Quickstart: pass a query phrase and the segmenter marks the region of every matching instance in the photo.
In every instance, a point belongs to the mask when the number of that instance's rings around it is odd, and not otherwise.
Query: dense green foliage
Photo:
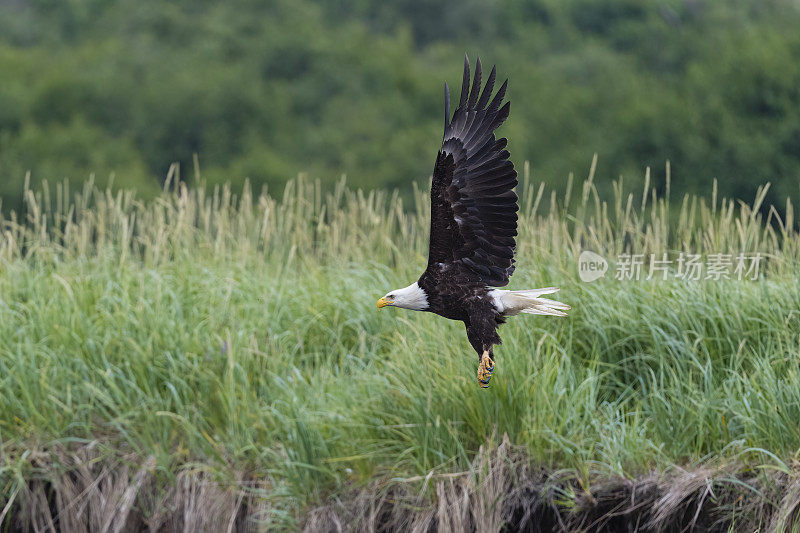
[[[346,171],[351,184],[364,187],[398,186],[408,193],[412,181],[424,181],[430,172],[441,133],[442,81],[458,90],[462,53],[481,57],[511,79],[512,115],[502,133],[508,136],[515,161],[531,160],[537,177],[561,188],[569,172],[584,173],[593,152],[600,154],[599,184],[621,175],[636,181],[647,164],[660,169],[667,158],[673,163],[673,191],[705,191],[716,176],[723,194],[751,198],[756,183],[773,182],[770,200],[796,194],[800,165],[800,11],[788,0],[741,0],[733,2],[666,0],[660,2],[561,0],[437,2],[354,2],[294,0],[213,2],[199,1],[18,0],[0,3],[0,194],[6,208],[19,206],[25,172],[31,170],[34,183],[42,179],[80,181],[93,172],[102,184],[113,171],[116,182],[154,195],[171,162],[180,161],[184,176],[194,175],[192,156],[197,152],[203,176],[209,181],[281,186],[300,171],[331,185]]]
[[[574,306],[567,318],[517,316],[504,326],[492,388],[481,390],[475,378],[476,357],[468,345],[462,325],[426,313],[374,308],[377,297],[416,278],[426,262],[428,200],[421,192],[409,210],[384,191],[364,195],[339,185],[328,195],[317,184],[294,180],[281,200],[247,194],[237,201],[227,189],[178,189],[143,204],[132,195],[86,189],[72,205],[63,186],[28,195],[30,217],[23,223],[0,219],[0,486],[7,494],[18,495],[27,479],[61,473],[58,463],[48,469],[40,451],[94,441],[143,461],[152,456],[167,483],[182,470],[208,470],[224,481],[259,479],[269,509],[262,519],[290,526],[310,504],[371,480],[467,469],[480,446],[505,434],[539,466],[574,469],[586,484],[592,472],[632,474],[689,462],[737,460],[784,469],[800,448],[800,373],[797,366],[800,337],[800,290],[795,277],[800,259],[800,239],[790,218],[763,220],[756,205],[693,199],[677,206],[645,189],[629,196],[619,189],[611,205],[600,204],[591,181],[574,190],[578,208],[523,180],[518,263],[510,289],[560,285],[559,299]],[[584,246],[606,255],[684,250],[711,253],[761,252],[771,257],[755,281],[615,281],[611,275],[590,284],[579,281],[575,261]]]

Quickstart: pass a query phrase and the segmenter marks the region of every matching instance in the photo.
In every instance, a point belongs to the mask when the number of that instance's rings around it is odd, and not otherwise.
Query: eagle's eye
[[[395,298],[395,295],[391,294],[387,296],[387,299],[392,300]]]

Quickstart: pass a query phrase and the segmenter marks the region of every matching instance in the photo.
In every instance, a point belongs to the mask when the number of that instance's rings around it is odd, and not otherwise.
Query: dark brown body
[[[429,306],[426,310],[452,320],[458,320],[465,323],[468,340],[479,356],[485,351],[492,353],[492,346],[502,343],[496,329],[505,321],[503,316],[498,312],[489,293],[490,289],[470,270],[456,263],[438,265],[430,265],[419,279],[418,284],[426,292]]]

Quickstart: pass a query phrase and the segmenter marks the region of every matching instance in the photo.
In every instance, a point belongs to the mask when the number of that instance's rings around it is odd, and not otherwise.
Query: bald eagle
[[[515,237],[517,233],[517,196],[513,189],[517,184],[517,174],[506,150],[507,138],[495,139],[494,132],[509,116],[509,102],[501,106],[507,87],[507,79],[491,100],[496,74],[494,66],[481,92],[481,64],[478,58],[471,86],[469,61],[466,56],[459,104],[451,118],[449,90],[445,82],[445,126],[442,146],[437,156],[431,182],[431,225],[427,268],[418,280],[407,287],[389,292],[377,301],[377,307],[392,306],[435,313],[446,318],[464,322],[468,340],[479,356],[477,378],[482,387],[487,388],[494,369],[493,346],[502,343],[497,330],[507,317],[520,313],[565,316],[569,306],[540,296],[556,292],[557,288],[510,291],[496,288],[507,285],[514,270]]]

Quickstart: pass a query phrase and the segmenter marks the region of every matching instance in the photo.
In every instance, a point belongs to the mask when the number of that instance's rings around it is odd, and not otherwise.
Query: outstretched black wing
[[[442,147],[438,154],[433,174],[431,190],[431,231],[428,269],[434,268],[438,264],[459,262],[476,274],[483,283],[490,286],[505,286],[514,269],[514,255],[517,220],[517,196],[513,190],[517,182],[517,174],[508,158],[505,138],[496,140],[493,132],[505,121],[509,113],[509,102],[500,107],[507,87],[507,79],[489,103],[496,76],[494,67],[481,94],[481,66],[479,58],[470,90],[470,67],[466,56],[459,104],[450,121],[449,89],[445,83],[445,127]]]

